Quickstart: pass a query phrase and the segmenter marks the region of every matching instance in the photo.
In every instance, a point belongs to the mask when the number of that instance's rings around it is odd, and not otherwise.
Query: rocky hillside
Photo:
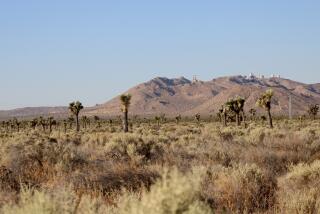
[[[259,95],[271,87],[275,91],[273,112],[277,114],[287,114],[290,94],[292,98],[293,114],[305,114],[309,104],[320,103],[320,84],[315,84],[309,85],[282,78],[264,78],[237,76],[231,77],[223,77],[207,81],[199,81],[193,82],[183,77],[175,79],[171,79],[158,77],[148,82],[144,83],[132,88],[126,92],[133,96],[131,108],[131,114],[144,115],[151,115],[163,113],[170,115],[182,114],[183,115],[192,115],[199,113],[208,115],[215,113],[223,103],[230,98],[238,95],[246,98],[246,109],[255,108],[256,101]],[[119,101],[118,96],[108,102],[86,110],[87,114],[96,115],[115,115],[120,114]]]
[[[223,77],[214,79],[210,81],[191,81],[183,77],[174,79],[170,79],[162,77],[158,77],[129,89],[126,93],[130,93],[133,96],[130,111],[130,115],[142,115],[146,116],[164,113],[173,116],[178,114],[187,115],[192,115],[199,113],[205,115],[214,114],[224,102],[230,98],[238,95],[247,98],[245,109],[255,108],[255,103],[259,95],[269,88],[273,89],[275,93],[272,110],[274,114],[288,114],[288,109],[289,97],[291,94],[292,100],[293,114],[305,114],[309,104],[320,103],[320,84],[306,84],[282,78],[263,78],[239,76],[232,76],[230,77]],[[29,117],[41,115],[65,115],[69,112],[66,107],[38,107],[36,108],[25,108],[8,111],[0,111],[0,118],[17,117]],[[95,115],[104,116],[115,116],[121,114],[120,107],[119,97],[116,97],[111,100],[103,104],[87,108],[82,113],[91,116]]]

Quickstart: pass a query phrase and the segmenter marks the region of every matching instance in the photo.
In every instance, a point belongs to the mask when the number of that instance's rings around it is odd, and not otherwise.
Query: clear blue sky
[[[269,75],[273,73],[307,83],[320,82],[320,1],[316,0],[218,0],[202,1],[176,0],[142,1],[138,0],[116,1],[100,0],[0,0],[0,109],[6,109],[25,106],[46,106],[65,105],[74,100],[80,100],[87,106],[104,102],[116,95],[137,84],[157,76],[173,77],[184,76],[190,78],[195,74],[201,79],[208,80],[219,76],[239,74],[258,73]]]

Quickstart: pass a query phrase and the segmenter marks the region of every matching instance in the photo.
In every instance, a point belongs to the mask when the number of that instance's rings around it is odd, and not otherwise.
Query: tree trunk
[[[126,109],[124,112],[124,122],[123,120],[124,132],[127,133],[129,131],[128,126],[128,112]]]
[[[237,126],[240,126],[241,124],[240,118],[240,114],[238,112],[236,115],[236,120]]]
[[[76,115],[76,131],[79,132],[80,130],[79,117],[79,115]]]
[[[227,126],[227,115],[228,114],[224,113],[224,126]]]
[[[270,109],[266,110],[268,111],[268,115],[269,123],[270,128],[273,128],[273,124],[272,120],[271,111]]]
[[[246,112],[242,111],[242,115],[243,121],[245,128],[247,128],[246,117],[245,113]]]

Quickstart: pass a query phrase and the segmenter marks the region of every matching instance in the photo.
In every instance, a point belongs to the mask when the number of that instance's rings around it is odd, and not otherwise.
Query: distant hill
[[[320,103],[320,83],[316,84],[307,84],[301,83],[287,79],[275,77],[271,78],[263,78],[239,76],[231,76],[217,78],[210,81],[191,81],[183,77],[173,79],[169,79],[164,77],[157,77],[145,83],[140,84],[130,89],[126,92],[132,95],[132,103],[130,107],[130,115],[153,115],[163,113],[167,115],[175,115],[179,114],[186,115],[193,115],[197,113],[207,115],[214,114],[225,101],[237,95],[247,98],[245,109],[255,108],[255,104],[258,96],[269,88],[273,89],[275,93],[272,110],[274,114],[287,114],[289,94],[292,98],[293,114],[304,114],[310,104]],[[66,107],[38,107],[36,108],[25,108],[8,111],[0,111],[0,117],[21,117],[52,114],[59,115],[65,115],[69,112]],[[93,107],[86,108],[82,113],[91,116],[95,115],[104,116],[115,116],[121,114],[119,98],[118,96],[107,102]]]
[[[210,81],[199,81],[193,82],[183,77],[175,79],[170,79],[163,77],[157,77],[148,82],[135,86],[126,92],[133,96],[131,108],[130,110],[131,114],[144,115],[151,115],[163,113],[170,115],[182,114],[183,115],[192,115],[199,113],[208,115],[216,112],[225,101],[237,95],[247,98],[245,109],[255,108],[256,101],[260,94],[270,88],[274,90],[275,94],[273,102],[273,113],[280,114],[287,114],[288,108],[289,94],[292,98],[293,114],[302,114],[306,112],[309,104],[320,103],[320,84],[307,84],[301,83],[287,79],[274,77],[272,78],[263,78],[239,76],[232,76],[230,77],[222,77],[214,79]],[[118,97],[115,98],[101,105],[88,109],[85,113],[93,115],[115,115],[120,114],[119,107],[120,103]]]
[[[65,116],[68,112],[68,108],[66,107],[24,107],[26,108],[21,108],[10,110],[4,111],[0,111],[0,118],[5,119],[14,118],[12,117],[23,118],[29,118],[37,116],[45,116],[52,115],[56,117],[61,117]]]

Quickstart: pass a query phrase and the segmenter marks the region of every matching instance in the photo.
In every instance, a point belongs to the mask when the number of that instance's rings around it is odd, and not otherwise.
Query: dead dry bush
[[[150,170],[141,168],[134,168],[124,165],[114,166],[112,169],[106,169],[102,171],[91,173],[89,171],[85,170],[68,175],[60,181],[62,181],[73,186],[76,192],[81,193],[90,194],[94,194],[97,192],[102,195],[105,196],[114,192],[118,192],[124,189],[131,191],[137,191],[142,188],[149,188],[156,180],[159,176],[159,174]]]
[[[211,207],[220,212],[224,211],[228,213],[251,213],[261,211],[265,211],[274,206],[275,198],[275,194],[277,186],[275,179],[255,165],[245,165],[237,165],[233,167],[226,168],[218,165],[209,170],[206,178],[203,183],[203,189],[202,194],[206,201],[210,203]]]
[[[320,182],[320,162],[319,160],[309,164],[299,164],[295,166],[291,166],[289,173],[279,179],[278,204],[278,212],[297,213],[309,213],[311,214],[320,212],[320,194],[319,190]]]

